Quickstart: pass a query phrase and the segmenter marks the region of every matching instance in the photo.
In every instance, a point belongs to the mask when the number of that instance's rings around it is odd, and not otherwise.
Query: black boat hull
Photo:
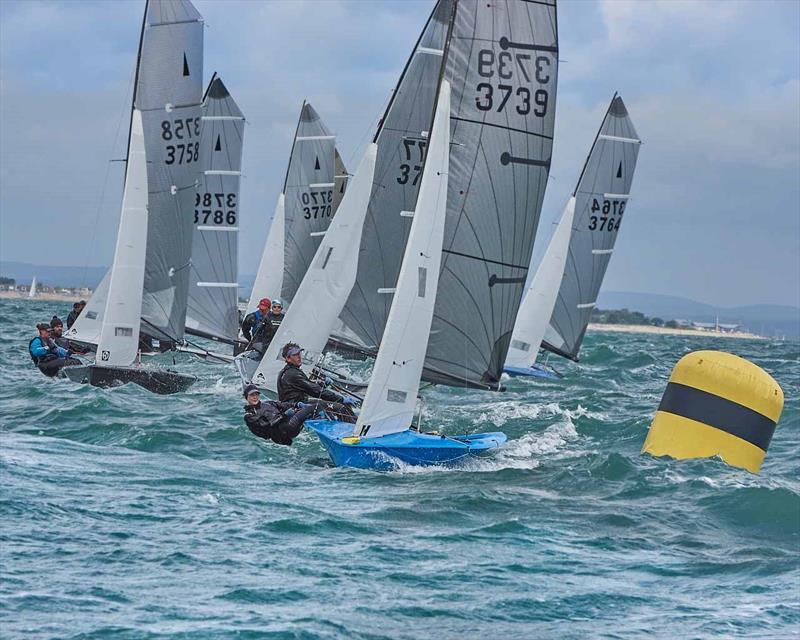
[[[105,366],[94,364],[68,367],[61,368],[60,375],[76,382],[103,388],[117,387],[127,383],[134,383],[156,394],[166,395],[186,391],[197,379],[196,377],[161,368],[137,366],[125,367]]]

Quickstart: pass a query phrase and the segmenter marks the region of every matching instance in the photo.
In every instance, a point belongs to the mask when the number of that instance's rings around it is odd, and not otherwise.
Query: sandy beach
[[[687,328],[671,328],[646,325],[595,324],[591,322],[588,326],[589,331],[610,332],[637,333],[678,335],[725,338],[748,339],[764,340],[769,338],[752,333],[735,331],[726,333]]]
[[[81,299],[88,300],[90,295],[85,296],[57,293],[42,292],[35,295],[35,300],[74,302],[81,300]],[[27,292],[4,291],[0,291],[0,299],[14,299],[25,300],[29,299]]]

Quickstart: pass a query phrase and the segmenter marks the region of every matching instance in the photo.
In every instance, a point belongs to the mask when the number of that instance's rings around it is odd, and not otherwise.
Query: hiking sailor
[[[357,403],[353,397],[345,397],[328,389],[310,380],[300,367],[302,360],[302,350],[297,344],[289,342],[284,346],[281,352],[286,365],[277,376],[277,389],[279,400],[283,402],[299,402],[306,403],[313,402],[333,420],[355,423],[356,417],[352,407]],[[326,386],[331,384],[330,379],[326,378]]]
[[[54,377],[62,367],[70,365],[81,365],[80,361],[70,357],[70,352],[66,349],[57,345],[50,335],[50,325],[46,323],[41,323],[36,325],[40,334],[29,342],[29,353],[34,363],[45,376]]]
[[[63,323],[57,316],[53,316],[50,323],[51,332],[51,336],[56,345],[65,349],[71,353],[84,354],[88,353],[88,350],[73,343],[63,336]]]
[[[268,298],[264,298],[259,301],[257,309],[246,316],[241,326],[242,332],[249,345],[249,347],[263,354],[270,342],[274,334],[275,330],[268,317],[271,303]]]
[[[290,446],[302,429],[305,420],[313,416],[316,407],[310,404],[272,401],[260,401],[260,390],[253,384],[248,384],[244,390],[244,396],[246,400],[244,420],[251,432],[258,437],[268,440],[280,445]]]

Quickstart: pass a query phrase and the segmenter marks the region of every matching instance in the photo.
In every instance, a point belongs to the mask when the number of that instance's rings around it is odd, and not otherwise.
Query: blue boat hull
[[[473,457],[491,454],[508,439],[500,432],[476,434],[454,437],[421,433],[409,430],[375,438],[352,438],[353,424],[327,420],[309,420],[304,425],[316,432],[336,466],[386,471],[396,469],[399,463],[418,466],[454,466]]]
[[[536,364],[535,364],[530,367],[518,367],[506,366],[503,372],[512,377],[537,377],[557,380],[562,378],[563,376],[552,370]]]

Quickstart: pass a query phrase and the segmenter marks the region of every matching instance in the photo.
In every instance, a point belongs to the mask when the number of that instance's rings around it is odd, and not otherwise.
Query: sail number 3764
[[[596,215],[589,215],[589,222],[588,229],[593,231],[596,230],[612,232],[620,227],[625,207],[625,200],[602,200],[602,205],[597,198],[593,198],[591,209],[591,213]]]

